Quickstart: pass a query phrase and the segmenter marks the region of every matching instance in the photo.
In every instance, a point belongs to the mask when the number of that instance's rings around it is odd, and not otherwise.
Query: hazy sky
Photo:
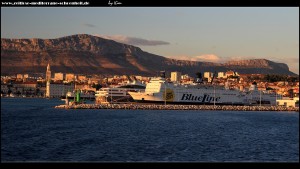
[[[28,7],[24,8],[18,7],[1,7],[1,38],[56,38],[76,34],[90,34],[112,39],[120,42],[134,45],[139,47],[143,50],[151,53],[171,58],[203,61],[222,62],[229,60],[261,58],[267,59],[288,64],[291,70],[299,75],[299,7],[293,7],[186,7],[188,8],[180,7],[130,7],[123,8],[103,7],[36,7],[32,8]]]

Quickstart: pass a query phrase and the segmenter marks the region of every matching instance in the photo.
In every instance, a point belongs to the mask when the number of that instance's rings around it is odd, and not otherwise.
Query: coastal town
[[[189,168],[190,164],[199,168],[204,164],[223,166],[234,163],[241,163],[247,165],[251,163],[283,165],[297,164],[299,158],[299,6],[290,5],[281,8],[269,6],[255,7],[252,0],[248,2],[250,7],[230,7],[227,1],[225,6],[198,6],[186,2],[158,7],[118,1],[88,1],[84,4],[52,2],[2,2],[1,15],[1,163],[74,163],[78,166],[82,163],[89,163],[124,166],[134,164],[159,165]]]
[[[70,73],[55,72],[51,71],[49,63],[46,69],[46,73],[30,74],[18,74],[11,76],[1,76],[1,97],[36,97],[59,98],[64,98],[68,95],[74,94],[75,89],[79,91],[83,94],[88,95],[89,99],[94,100],[96,92],[103,88],[107,88],[117,86],[121,84],[127,83],[133,79],[140,82],[142,84],[147,84],[152,77],[147,76],[133,75],[86,75]],[[204,83],[212,84],[216,86],[223,86],[226,84],[230,89],[234,89],[242,91],[248,90],[253,82],[257,82],[257,89],[261,91],[274,93],[285,98],[292,100],[292,98],[299,97],[299,77],[283,75],[244,74],[240,74],[231,70],[224,72],[203,72],[203,77],[201,72],[198,72],[193,75],[187,74],[183,74],[180,72],[170,72],[168,77],[166,75],[166,81],[170,82],[179,83],[185,85],[195,83],[196,77],[200,75],[203,79]],[[293,107],[299,105],[299,101],[294,101]]]

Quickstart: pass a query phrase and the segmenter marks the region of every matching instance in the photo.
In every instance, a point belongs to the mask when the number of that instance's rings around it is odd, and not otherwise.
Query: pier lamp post
[[[166,88],[166,81],[165,83],[165,106],[166,104],[167,95]]]

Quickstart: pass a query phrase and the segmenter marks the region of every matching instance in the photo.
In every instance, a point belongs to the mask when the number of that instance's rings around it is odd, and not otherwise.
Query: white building
[[[226,78],[226,76],[225,72],[218,72],[218,78]]]
[[[87,79],[87,77],[83,75],[78,75],[78,80],[81,81],[86,81]]]
[[[207,78],[209,79],[213,77],[213,73],[211,72],[204,72],[204,76],[202,77]]]
[[[237,73],[239,72],[235,72],[231,70],[229,72],[228,70],[225,74],[227,78],[231,76],[241,76]]]
[[[185,74],[181,76],[181,79],[189,79],[190,78],[188,74]]]
[[[65,80],[71,82],[69,81],[74,81],[74,79],[75,75],[72,73],[67,73],[65,79]]]
[[[54,80],[64,80],[64,74],[62,73],[55,73],[54,76]]]
[[[288,98],[278,99],[277,98],[276,103],[278,106],[293,107],[299,107],[299,97],[295,97],[293,98]]]
[[[29,78],[29,74],[24,74],[23,76],[24,80],[25,78]]]
[[[171,81],[176,82],[180,82],[181,78],[181,72],[171,72]]]
[[[46,97],[52,98],[55,97],[55,98],[57,97],[66,96],[67,91],[68,92],[72,92],[74,89],[74,85],[62,84],[51,83],[47,83],[46,93]]]
[[[23,79],[23,74],[17,74],[17,79]]]
[[[8,92],[9,89],[7,84],[1,84],[1,92],[5,93],[9,93]]]
[[[211,82],[212,80],[212,76],[213,78],[214,73],[210,72],[204,72],[204,76],[203,77],[208,79],[208,82]]]

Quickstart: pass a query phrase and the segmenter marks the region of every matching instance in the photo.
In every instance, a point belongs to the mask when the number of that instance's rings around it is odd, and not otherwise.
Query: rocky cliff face
[[[192,75],[199,71],[222,71],[233,70],[241,73],[286,74],[293,75],[294,73],[290,72],[287,65],[283,63],[276,63],[265,59],[261,59],[237,61],[228,62],[224,64],[207,62],[203,62],[187,61],[171,59],[142,51],[140,48],[130,45],[124,44],[94,36],[84,34],[80,34],[54,39],[1,39],[1,74],[34,73],[45,72],[47,64],[50,63],[52,72],[92,74],[130,74],[155,75],[159,70],[174,71],[178,71]]]
[[[241,66],[250,67],[263,68],[268,67],[270,68],[275,66],[276,67],[286,69],[288,70],[289,69],[287,65],[283,63],[277,63],[264,59],[255,59],[251,60],[247,60],[235,61],[230,61],[224,64],[226,66],[239,66],[237,67]]]

